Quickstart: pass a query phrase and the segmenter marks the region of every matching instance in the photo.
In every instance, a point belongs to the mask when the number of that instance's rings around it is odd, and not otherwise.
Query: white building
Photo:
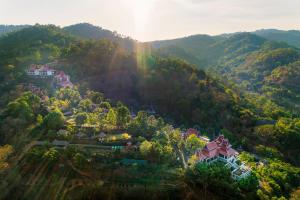
[[[198,160],[198,162],[205,162],[209,164],[214,163],[212,162],[220,161],[225,163],[225,166],[229,167],[231,170],[232,177],[237,180],[244,178],[251,174],[251,169],[244,164],[240,165],[237,163],[238,159],[237,160],[238,152],[232,148],[231,149],[231,145],[227,139],[226,140],[222,134],[218,138],[213,141],[206,144],[204,148],[196,153]]]
[[[55,75],[55,70],[50,68],[47,64],[45,65],[37,65],[33,64],[28,68],[30,69],[26,70],[27,75],[32,76],[43,78],[47,77],[51,77]]]

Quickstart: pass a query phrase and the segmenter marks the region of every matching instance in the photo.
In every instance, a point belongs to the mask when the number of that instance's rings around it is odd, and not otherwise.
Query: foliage
[[[66,100],[70,102],[73,106],[77,105],[78,103],[81,99],[80,93],[76,90],[69,88],[62,88],[58,90],[57,89],[55,96],[57,99],[62,100]]]
[[[42,126],[48,130],[58,130],[58,129],[63,127],[65,120],[64,116],[63,115],[60,111],[56,110],[57,111],[53,111],[46,115],[43,121]]]
[[[88,114],[84,112],[80,112],[82,113],[78,113],[75,118],[75,121],[77,125],[81,125],[87,123],[88,121]]]
[[[126,126],[126,125],[129,121],[130,117],[130,113],[127,107],[123,106],[121,106],[117,108],[117,112],[116,123],[118,127],[122,127]]]
[[[270,147],[266,147],[262,145],[259,145],[255,147],[256,150],[258,154],[264,156],[264,157],[273,158],[282,158],[282,156],[278,150],[274,148]]]
[[[8,168],[9,166],[8,161],[7,163],[7,158],[12,154],[14,150],[12,146],[10,145],[3,145],[5,146],[0,146],[0,172]]]
[[[187,138],[186,143],[186,148],[189,152],[193,153],[194,152],[198,149],[202,149],[205,145],[206,144],[203,140],[199,139],[196,135],[192,134],[194,135],[191,135]]]
[[[239,197],[237,187],[234,183],[233,185],[233,179],[232,181],[230,170],[225,167],[221,164],[213,164],[209,166],[205,163],[198,163],[192,168],[187,170],[185,177],[188,184],[192,185],[194,186],[194,190],[204,189],[204,191],[208,190],[225,198],[229,198],[234,199]]]
[[[54,148],[50,148],[50,149],[44,152],[43,157],[45,159],[51,162],[53,162],[57,161],[57,160],[59,156],[59,155],[58,151]]]
[[[103,95],[104,96],[102,93],[89,90],[86,92],[86,98],[91,100],[94,104],[102,104],[102,103],[104,99]],[[108,107],[107,109],[109,109]]]
[[[79,103],[78,108],[79,106],[79,109],[85,112],[92,111],[93,107],[93,104],[91,100],[89,99],[82,99]]]
[[[117,123],[117,114],[114,110],[114,109],[111,108],[111,110],[110,108],[107,114],[106,119],[110,124],[115,126]]]
[[[81,153],[76,153],[73,158],[75,164],[79,167],[84,167],[84,166],[86,163],[86,157]]]
[[[147,156],[151,151],[152,147],[152,143],[146,140],[142,142],[140,146],[140,151],[142,155]]]

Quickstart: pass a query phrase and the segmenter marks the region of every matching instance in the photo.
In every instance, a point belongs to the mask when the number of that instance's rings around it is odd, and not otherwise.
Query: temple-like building
[[[233,158],[238,155],[238,152],[231,147],[231,145],[227,139],[225,139],[223,135],[222,135],[213,141],[206,144],[204,148],[200,151],[197,152],[197,156],[199,160],[199,161],[206,162],[212,162],[218,159],[227,160],[229,160]]]
[[[232,148],[232,147],[228,140],[222,135],[221,135],[211,142],[208,142],[204,147],[204,148],[196,152],[197,158],[198,158],[198,162],[205,162],[209,164],[218,161],[224,162],[226,166],[227,166],[231,169],[232,177],[237,180],[247,177],[251,173],[251,169],[248,167],[243,163],[241,165],[237,163],[238,156],[238,152]]]

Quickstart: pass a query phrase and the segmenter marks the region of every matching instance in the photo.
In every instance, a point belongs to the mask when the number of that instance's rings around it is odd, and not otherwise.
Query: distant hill
[[[33,61],[42,63],[45,62],[52,61],[57,58],[60,54],[62,48],[68,46],[71,41],[75,41],[75,38],[69,35],[64,33],[59,27],[52,25],[35,25],[20,30],[4,36],[0,38],[0,79],[3,74],[4,76],[3,69],[8,65],[13,65],[23,71],[25,66],[33,62]]]
[[[120,46],[128,50],[133,50],[137,42],[129,37],[123,36],[115,32],[108,30],[102,28],[88,23],[78,23],[80,24],[76,24],[65,27],[62,29],[68,33],[81,38],[84,39],[108,39],[118,43]]]
[[[218,74],[237,84],[241,87],[250,91],[266,95],[281,105],[290,107],[300,113],[300,100],[298,95],[297,79],[291,79],[289,74],[295,74],[295,78],[299,76],[297,72],[300,58],[297,46],[299,31],[283,31],[271,29],[259,30],[253,33],[243,32],[216,36],[202,35],[194,35],[177,39],[157,41],[142,43],[114,32],[86,23],[81,23],[62,28],[51,25],[47,26],[38,25],[26,28],[23,26],[0,26],[4,32],[18,31],[13,34],[0,38],[5,38],[0,41],[0,64],[3,66],[13,63],[30,63],[32,59],[38,58],[41,62],[54,59],[62,53],[61,49],[67,46],[72,41],[76,40],[95,39],[93,40],[107,39],[119,44],[120,48],[135,52],[137,46],[143,45],[150,46],[154,49],[155,55],[161,56],[165,58],[170,57],[181,58],[201,68]],[[286,78],[277,79],[279,75]],[[94,59],[88,58],[87,63]],[[144,52],[146,48],[141,48]]]
[[[263,29],[252,32],[257,35],[265,38],[269,40],[272,40],[281,42],[285,42],[290,45],[295,47],[300,48],[300,31],[296,30],[292,30],[286,31],[274,29]]]
[[[296,95],[299,91],[297,85],[298,81],[291,79],[287,81],[289,74],[295,74],[295,78],[299,76],[296,69],[299,65],[298,61],[300,60],[299,51],[296,47],[291,46],[284,42],[279,42],[251,33],[245,32],[218,36],[198,35],[171,40],[150,42],[150,44],[157,52],[163,56],[179,57],[191,63],[195,64],[200,68],[216,72],[220,75],[236,83],[241,87],[245,89],[267,95],[268,97],[272,99],[280,105],[288,107],[293,111],[300,112],[300,98]],[[287,77],[282,79],[274,78],[280,75]]]
[[[17,31],[30,26],[31,25],[0,25],[0,36],[1,36],[8,33],[15,31]]]
[[[170,40],[165,40],[149,42],[146,44],[150,44],[154,49],[156,49],[164,55],[168,55],[178,57],[192,63],[200,66],[207,65],[210,61],[215,55],[215,51],[214,48],[214,44],[223,40],[223,37],[215,37],[207,35],[194,35],[186,37]],[[208,48],[211,49],[212,50],[208,50]]]
[[[149,43],[153,48],[163,52],[165,56],[166,55],[174,56],[179,57],[193,63],[205,68],[208,68],[212,66],[215,66],[221,62],[218,61],[222,60],[222,64],[223,63],[228,60],[235,59],[235,66],[241,63],[236,63],[236,61],[246,54],[252,51],[257,50],[264,44],[267,40],[254,34],[248,33],[240,33],[224,36],[196,35],[172,40],[158,41],[154,41]],[[182,54],[174,50],[174,47],[180,48],[189,54],[189,57],[186,57]],[[194,56],[193,60],[188,58]],[[198,59],[196,64],[194,58]],[[172,46],[173,48],[168,48]],[[166,50],[169,49],[169,52]]]

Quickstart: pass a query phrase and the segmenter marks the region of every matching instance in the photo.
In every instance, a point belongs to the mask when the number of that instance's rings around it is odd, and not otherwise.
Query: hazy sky
[[[63,26],[81,22],[88,22],[120,33],[142,41],[172,38],[189,35],[202,33],[211,34],[218,34],[227,32],[244,31],[250,31],[263,28],[294,29],[300,29],[300,0],[0,0],[0,24],[33,24],[37,23],[44,24],[54,24]]]

